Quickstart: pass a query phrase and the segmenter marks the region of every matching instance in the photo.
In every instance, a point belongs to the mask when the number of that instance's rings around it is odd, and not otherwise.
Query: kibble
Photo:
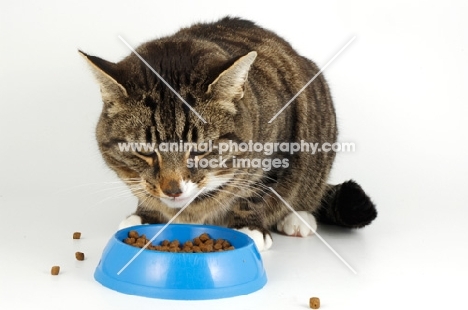
[[[169,247],[179,247],[180,243],[178,240],[173,240],[175,241],[170,242]]]
[[[73,239],[80,239],[81,237],[81,232],[74,232],[73,235]]]
[[[206,233],[204,233],[200,235],[199,238],[201,242],[205,242],[210,239],[209,235]]]
[[[76,252],[75,255],[76,259],[80,261],[83,261],[85,258],[84,253],[80,252]]]
[[[230,250],[234,250],[234,246],[231,245],[229,241],[222,239],[213,239],[206,233],[204,233],[199,236],[183,243],[178,240],[163,240],[157,245],[149,244],[146,249],[166,252],[179,253],[205,253],[225,251]],[[149,242],[145,235],[139,235],[137,231],[131,230],[128,234],[128,238],[124,239],[123,242],[129,245],[142,248]]]
[[[58,275],[60,271],[60,266],[52,266],[51,271],[51,275]]]
[[[129,238],[133,238],[137,239],[139,236],[138,232],[134,231],[130,231],[128,234],[128,235]]]
[[[313,309],[319,309],[320,307],[320,299],[317,297],[311,297],[309,301],[310,308]]]

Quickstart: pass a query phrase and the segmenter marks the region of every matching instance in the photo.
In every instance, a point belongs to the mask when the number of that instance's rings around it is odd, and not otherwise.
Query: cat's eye
[[[157,154],[153,151],[135,151],[134,154],[141,159],[145,161],[151,166],[155,165],[155,164],[157,160],[155,154]]]
[[[190,157],[203,156],[208,154],[208,152],[198,151],[190,151]]]
[[[146,152],[144,151],[136,151],[137,154],[141,156],[149,157],[153,157],[155,154],[155,152],[153,151]]]

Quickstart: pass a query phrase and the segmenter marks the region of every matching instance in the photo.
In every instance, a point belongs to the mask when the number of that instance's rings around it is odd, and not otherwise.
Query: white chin
[[[189,197],[185,197],[167,198],[160,198],[161,202],[162,202],[171,208],[181,208],[185,206],[193,197],[194,196],[187,196]]]
[[[161,197],[159,198],[161,202],[162,202],[166,205],[171,208],[181,208],[185,206],[196,194],[198,189],[196,185],[193,183],[189,181],[190,182],[183,182],[182,184],[182,188],[183,194],[179,197],[172,198],[166,197]]]

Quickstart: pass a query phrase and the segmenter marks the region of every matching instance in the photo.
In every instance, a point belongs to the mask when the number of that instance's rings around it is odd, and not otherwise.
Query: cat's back
[[[317,66],[310,60],[298,54],[288,42],[273,32],[258,25],[251,21],[235,17],[225,17],[217,21],[209,23],[198,23],[180,30],[172,35],[147,42],[141,46],[137,50],[157,70],[170,71],[181,74],[185,72],[197,72],[202,67],[225,69],[234,61],[252,51],[257,52],[258,56],[253,64],[251,71],[259,77],[268,80],[277,80],[267,82],[276,85],[285,87],[294,92],[300,89],[318,70]],[[136,57],[130,56],[136,64],[140,61]],[[214,69],[215,74],[220,74],[219,70]],[[297,88],[290,85],[298,83]]]
[[[206,92],[207,87],[225,70],[241,57],[255,51],[257,56],[250,68],[248,76],[247,90],[242,104],[256,124],[265,124],[319,72],[318,67],[311,61],[297,53],[288,42],[273,32],[258,25],[251,21],[238,18],[226,17],[211,23],[199,23],[182,29],[172,35],[147,42],[136,50],[172,86],[184,96],[202,97]],[[325,136],[335,136],[335,117],[329,90],[324,78],[320,74],[312,86],[302,91],[290,108],[279,114],[271,131],[275,140],[290,140],[312,138],[316,141],[321,141],[320,132],[325,128],[327,132]],[[145,74],[137,71],[133,78],[151,89],[158,89],[159,93],[169,92],[141,63],[136,56],[131,55],[126,59]],[[308,124],[306,131],[295,128],[297,124]],[[297,131],[303,132],[302,136],[295,137]],[[281,132],[280,128],[291,128]],[[240,113],[237,118],[243,117]]]
[[[187,28],[182,29],[173,36],[175,38],[204,41],[208,43],[214,43],[230,54],[237,54],[244,55],[253,50],[259,52],[266,51],[275,52],[280,54],[297,55],[289,43],[277,35],[273,32],[263,28],[251,21],[239,18],[230,17],[226,17],[214,23],[199,23]]]
[[[288,72],[293,72],[296,77],[305,77],[299,80],[289,79],[288,84],[298,82],[303,85],[314,69],[313,63],[297,54],[289,43],[271,31],[263,28],[251,21],[235,17],[225,17],[215,22],[207,23],[198,23],[180,30],[174,34],[147,42],[137,48],[137,52],[158,72],[176,86],[181,82],[172,76],[184,76],[189,72],[193,75],[199,75],[200,79],[212,80],[239,58],[254,50],[259,55],[252,66],[251,73],[256,73],[252,81],[258,78],[267,80],[271,83],[278,84],[271,80],[277,80],[279,76],[289,76]],[[131,55],[123,61],[131,64],[127,67],[135,67],[143,71],[147,70],[140,63],[138,57]],[[141,74],[137,72],[133,78],[138,79]]]
[[[176,41],[189,47],[191,56],[195,55],[194,51],[215,55],[221,50],[225,58],[234,60],[253,51],[257,52],[258,56],[252,66],[249,74],[252,83],[257,85],[261,90],[272,89],[282,90],[277,96],[280,106],[298,92],[320,69],[312,61],[302,56],[284,39],[272,31],[264,28],[251,21],[235,17],[226,17],[212,23],[199,23],[182,29],[167,39],[172,42]],[[178,58],[185,53],[178,53]],[[318,78],[324,82],[322,77]]]

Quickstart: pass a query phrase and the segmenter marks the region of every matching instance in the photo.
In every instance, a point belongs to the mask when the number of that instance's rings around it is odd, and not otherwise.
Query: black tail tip
[[[375,206],[368,195],[364,191],[361,186],[352,180],[340,184],[341,186],[335,198],[334,205],[336,219],[338,225],[353,228],[361,228],[371,223],[377,216],[377,211]]]
[[[362,189],[360,185],[351,180],[334,186],[327,192],[322,200],[322,206],[314,214],[319,222],[326,224],[336,225],[348,228],[361,228],[371,223],[377,216],[377,211],[374,204]]]

